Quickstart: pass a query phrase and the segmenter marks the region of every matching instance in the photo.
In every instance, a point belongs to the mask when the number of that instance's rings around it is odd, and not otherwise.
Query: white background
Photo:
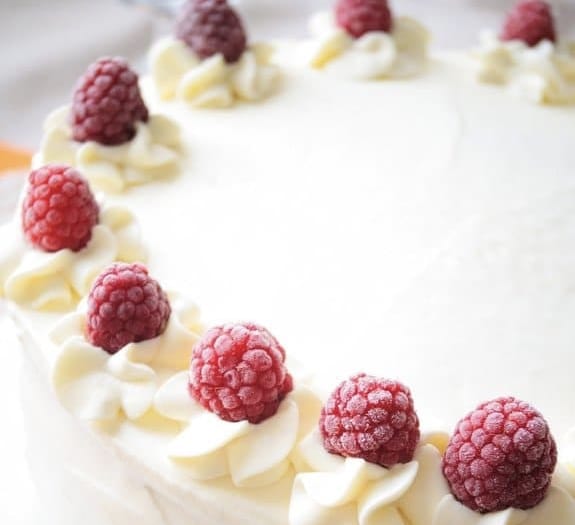
[[[122,53],[142,68],[146,48],[156,35],[165,30],[169,23],[151,15],[149,10],[125,7],[111,0],[0,0],[0,95],[0,139],[33,148],[41,137],[41,119],[51,109],[66,102],[75,80],[89,62],[102,55]],[[0,441],[0,523],[8,525],[43,525],[41,514],[35,504],[34,489],[26,468],[25,453],[25,436],[19,400],[19,346],[0,305],[0,352],[2,356],[0,371],[0,410],[3,422]],[[498,27],[504,10],[511,2],[505,0],[395,0],[393,4],[398,12],[415,15],[433,30],[435,45],[441,47],[472,46],[476,41],[478,29],[488,26]],[[237,0],[248,19],[247,25],[252,37],[304,35],[306,15],[322,6],[331,5],[331,0]],[[22,176],[0,178],[0,223],[9,216],[15,203]],[[557,1],[560,27],[573,27],[574,0]]]

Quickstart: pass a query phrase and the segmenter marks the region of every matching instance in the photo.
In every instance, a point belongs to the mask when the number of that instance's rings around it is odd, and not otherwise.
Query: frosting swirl
[[[232,106],[236,100],[255,101],[264,99],[274,90],[279,76],[278,69],[270,63],[272,49],[266,44],[254,44],[245,51],[237,63],[227,64],[222,55],[218,54],[201,61],[183,42],[168,36],[155,44],[151,49],[149,59],[152,79],[161,98],[167,100],[176,98],[184,101],[195,107],[208,108],[219,108]]]
[[[99,224],[94,227],[91,239],[87,246],[77,252],[65,249],[50,253],[30,247],[26,242],[17,217],[10,223],[0,229],[0,243],[4,247],[0,256],[0,294],[21,305],[37,310],[60,310],[72,308],[83,295],[87,293],[93,280],[103,268],[115,261],[133,262],[146,260],[146,251],[141,242],[139,227],[131,211],[119,205],[101,207]]]
[[[178,126],[168,118],[160,115],[151,115],[147,123],[136,122],[136,134],[132,140],[127,143],[116,146],[105,146],[92,141],[82,143],[74,142],[68,120],[70,106],[64,106],[52,112],[47,118],[44,125],[44,135],[40,149],[33,162],[35,167],[49,163],[64,163],[78,168],[94,188],[107,192],[119,192],[130,186],[147,183],[155,179],[168,177],[177,173],[180,159],[180,131]]]
[[[312,391],[301,385],[284,399],[275,415],[256,425],[246,421],[236,422],[225,421],[203,408],[191,398],[188,392],[188,372],[180,372],[165,383],[156,395],[154,403],[156,410],[164,416],[182,423],[182,431],[168,446],[167,453],[170,458],[185,467],[193,479],[206,480],[229,476],[234,485],[240,487],[258,487],[274,483],[288,472],[291,462],[290,457],[300,439],[315,425],[320,408],[320,401]]]
[[[317,69],[322,69],[343,77],[361,80],[373,80],[387,78],[402,78],[416,75],[422,71],[426,64],[429,35],[427,31],[419,22],[407,17],[396,17],[392,32],[370,32],[355,40],[335,24],[332,13],[320,13],[311,20],[311,31],[315,38],[310,61],[311,66]]]
[[[202,329],[199,319],[199,310],[193,303],[171,298],[173,311],[163,335],[150,340],[127,345],[115,354],[111,355],[89,343],[85,337],[86,304],[82,302],[77,311],[63,318],[50,333],[51,341],[60,347],[53,367],[52,382],[55,391],[63,406],[80,419],[91,421],[113,420],[122,415],[132,421],[144,415],[152,406],[155,393],[168,371],[185,368],[189,360],[191,349],[198,339]]]
[[[474,55],[477,60],[477,79],[482,82],[508,86],[511,92],[534,103],[545,104],[575,104],[575,44],[570,44],[563,46],[554,44],[546,39],[533,47],[527,46],[524,42],[517,40],[505,42],[500,40],[494,32],[486,31],[481,34],[481,45]]]
[[[298,473],[295,479],[289,510],[289,525],[327,525],[333,523],[345,523],[351,525],[376,525],[380,523],[391,523],[399,525],[429,525],[437,504],[449,492],[440,470],[441,457],[437,448],[431,442],[420,445],[412,462],[387,469],[358,458],[345,458],[326,452],[316,430],[301,442],[298,453],[303,469],[313,471]]]

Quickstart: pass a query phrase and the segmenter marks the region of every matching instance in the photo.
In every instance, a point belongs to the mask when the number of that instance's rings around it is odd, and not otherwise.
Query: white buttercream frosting
[[[371,80],[387,78],[400,78],[412,76],[421,72],[425,66],[427,58],[427,48],[430,37],[426,29],[416,20],[406,17],[396,17],[391,32],[370,32],[357,39],[353,39],[346,31],[336,25],[333,13],[320,13],[313,17],[310,25],[314,40],[310,63],[315,68],[328,71],[344,77],[362,80]]]
[[[503,511],[483,514],[472,511],[460,503],[451,495],[445,496],[438,506],[431,525],[545,525],[569,525],[575,522],[575,500],[566,490],[553,484],[549,490],[545,498],[540,504],[533,508],[525,511],[511,508]]]
[[[274,483],[289,471],[291,463],[290,456],[302,437],[317,423],[320,407],[320,399],[306,386],[299,386],[282,401],[276,414],[257,425],[246,421],[229,422],[206,410],[191,398],[188,389],[188,373],[184,371],[175,375],[163,385],[157,394],[154,403],[156,410],[164,416],[182,423],[182,432],[167,446],[166,455],[186,468],[193,479],[206,480],[228,476],[237,487],[257,487]]]
[[[178,125],[168,118],[157,114],[151,114],[147,122],[136,122],[136,135],[127,143],[115,146],[102,145],[92,141],[80,143],[73,140],[68,118],[70,110],[67,105],[52,112],[47,118],[44,125],[44,135],[39,152],[34,158],[33,163],[35,167],[50,163],[63,163],[76,167],[90,182],[93,188],[108,192],[119,192],[130,186],[147,183],[153,180],[172,176],[178,172],[181,156],[180,131]]]
[[[165,100],[180,99],[195,107],[214,108],[230,107],[236,100],[259,101],[269,96],[276,87],[279,77],[279,69],[270,62],[273,49],[265,44],[253,44],[245,51],[236,63],[228,64],[220,53],[203,60],[199,59],[185,43],[170,36],[158,41],[151,49],[149,59],[152,79],[160,97]]]
[[[0,228],[0,243],[2,247],[0,254],[0,294],[21,305],[38,310],[62,310],[72,308],[89,289],[93,280],[103,268],[115,261],[132,262],[146,260],[146,250],[141,241],[139,225],[130,210],[120,205],[101,206],[99,222],[93,229],[91,240],[84,248],[76,252],[65,248],[55,252],[44,252],[29,245],[26,241],[20,225],[18,216],[10,223]]]
[[[505,85],[515,94],[538,104],[575,104],[575,44],[559,45],[545,39],[532,47],[519,40],[503,41],[492,31],[486,31],[481,34],[481,44],[474,54],[478,61],[477,78],[482,82]]]
[[[347,525],[375,525],[386,523],[397,525],[428,525],[438,503],[448,492],[440,467],[441,459],[440,453],[434,445],[424,442],[418,447],[414,459],[410,463],[397,465],[389,469],[365,461],[359,458],[345,458],[327,453],[316,430],[304,439],[298,448],[298,455],[303,468],[311,471],[297,474],[290,502],[289,525],[326,525],[343,522]]]
[[[113,355],[89,343],[85,337],[86,311],[86,302],[81,303],[77,311],[64,317],[51,332],[51,341],[59,347],[52,374],[52,384],[59,399],[70,412],[81,419],[91,421],[106,421],[113,420],[122,415],[131,420],[141,418],[152,406],[154,396],[167,372],[184,368],[188,365],[193,346],[197,341],[202,330],[199,318],[199,310],[193,303],[171,298],[172,312],[164,333],[154,339],[129,344]]]
[[[225,319],[240,315],[272,324],[288,351],[331,378],[351,373],[349,365],[403,379],[413,390],[423,428],[448,428],[477,401],[501,394],[501,387],[539,404],[558,434],[574,424],[566,403],[573,390],[571,367],[575,303],[573,266],[575,221],[573,190],[572,108],[548,111],[527,104],[516,104],[481,86],[468,83],[460,64],[470,57],[457,54],[457,62],[441,55],[429,63],[429,73],[409,82],[388,82],[383,98],[379,84],[336,82],[311,70],[286,73],[286,88],[265,110],[248,104],[240,111],[195,114],[202,122],[186,125],[186,140],[196,146],[190,165],[198,168],[198,177],[183,177],[161,187],[171,212],[160,216],[149,211],[157,199],[157,185],[144,185],[118,197],[136,209],[153,250],[154,271],[177,282],[182,290],[193,289],[204,307]],[[231,475],[207,481],[194,480],[185,458],[170,460],[168,455],[187,422],[158,416],[155,408],[138,420],[124,419],[93,446],[103,454],[99,466],[107,476],[114,460],[129,477],[129,488],[143,494],[158,513],[145,513],[151,525],[249,523],[253,525],[286,525],[292,475],[283,476],[279,483],[255,489],[234,486]],[[445,493],[436,444],[419,448],[417,473],[408,490],[395,501],[382,506],[387,523],[427,525],[496,524],[523,518],[528,525],[573,525],[570,518],[575,454],[564,454],[548,498],[534,510],[483,515],[472,513]],[[103,507],[92,485],[106,489],[106,508],[113,523],[123,524],[126,502],[136,502],[128,488],[114,486],[85,467],[84,434],[79,425],[62,426],[34,400],[29,404],[37,425],[67,436],[76,455],[64,460],[86,475],[85,511]],[[35,336],[26,353],[51,358],[34,316],[26,325]],[[259,115],[262,127],[275,123],[274,133],[236,133],[248,128]],[[186,116],[179,104],[158,105],[183,123]],[[295,471],[305,474],[297,449],[289,455]],[[338,508],[357,508],[349,514],[352,525],[359,519],[356,501]],[[173,228],[173,216],[182,217],[190,228]],[[350,149],[333,147],[349,135]],[[305,108],[313,118],[305,121],[295,108]],[[365,132],[356,141],[348,123]],[[44,439],[37,445],[38,455],[47,456]],[[470,368],[469,355],[485,356]],[[222,156],[221,143],[230,150]]]

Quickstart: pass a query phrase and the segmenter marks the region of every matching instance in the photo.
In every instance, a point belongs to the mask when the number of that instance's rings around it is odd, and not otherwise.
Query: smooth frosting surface
[[[362,80],[374,80],[386,78],[404,78],[418,74],[424,69],[427,59],[427,48],[430,37],[426,29],[416,20],[406,17],[396,17],[391,33],[381,32],[370,32],[355,40],[342,29],[337,26],[331,13],[318,13],[311,19],[310,26],[314,39],[310,61],[311,66],[334,74],[341,77]]]
[[[223,447],[250,435],[245,425],[226,430],[175,401],[169,391],[185,379],[181,374],[162,386],[153,402],[154,409],[135,419],[123,418],[116,424],[97,428],[126,465],[142,476],[134,485],[148,487],[165,524],[231,522],[242,519],[258,525],[323,524],[338,508],[351,525],[379,522],[402,525],[505,525],[549,523],[567,525],[573,523],[574,480],[573,437],[561,438],[575,423],[573,416],[558,399],[571,399],[575,304],[574,247],[575,221],[575,153],[572,146],[573,110],[535,106],[467,81],[466,58],[459,55],[431,59],[426,74],[404,82],[350,83],[307,69],[285,72],[285,86],[264,105],[244,105],[231,112],[196,112],[180,101],[166,104],[155,98],[151,80],[144,82],[145,96],[153,109],[185,123],[183,142],[194,145],[194,154],[177,180],[154,182],[113,198],[135,208],[151,247],[150,266],[162,285],[193,295],[211,321],[250,319],[269,327],[289,353],[318,373],[328,388],[357,371],[400,379],[412,389],[424,431],[439,429],[450,432],[458,419],[481,401],[500,395],[515,395],[532,403],[546,416],[561,445],[562,459],[553,488],[541,506],[527,512],[511,511],[484,516],[471,513],[445,492],[438,470],[441,439],[423,443],[414,462],[389,475],[360,462],[328,458],[316,451],[307,457],[291,452],[288,466],[278,480],[261,487],[236,487],[270,470],[274,479],[286,463],[233,465],[229,457],[207,475],[222,474],[210,480],[198,480],[185,460],[222,449],[193,435],[193,419],[200,428],[215,429]],[[294,420],[296,401],[283,404],[277,429]],[[39,337],[29,348],[54,353],[43,348]],[[297,505],[289,509],[293,486]],[[98,361],[90,370],[102,371],[103,364]],[[292,440],[280,441],[286,451]]]
[[[268,97],[275,89],[279,80],[279,69],[269,62],[274,49],[265,44],[255,44],[246,49],[236,64],[228,64],[220,53],[201,61],[185,43],[169,36],[158,41],[151,49],[149,58],[151,77],[160,97],[165,100],[177,99],[182,100],[197,108],[218,108],[229,107],[239,100],[255,102]]]
[[[119,192],[130,186],[143,184],[159,178],[166,178],[179,172],[179,164],[182,156],[179,127],[171,120],[161,115],[151,114],[147,123],[136,122],[136,134],[132,140],[124,144],[116,146],[105,146],[92,141],[78,143],[73,140],[70,127],[68,123],[69,107],[65,106],[56,110],[47,117],[44,126],[44,136],[38,153],[32,162],[35,167],[50,163],[64,163],[75,167],[87,178],[94,189],[109,192]]]
[[[497,84],[508,87],[513,94],[538,104],[575,104],[575,42],[555,44],[545,39],[532,48],[521,41],[515,40],[507,42],[501,41],[493,31],[485,31],[481,36],[481,44],[475,55],[478,61],[477,76],[481,82]]]

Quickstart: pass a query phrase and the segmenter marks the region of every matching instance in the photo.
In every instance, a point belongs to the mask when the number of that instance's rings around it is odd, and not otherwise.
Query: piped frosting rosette
[[[73,141],[71,128],[69,123],[70,107],[64,106],[52,112],[47,118],[44,125],[44,135],[39,151],[33,161],[34,167],[50,163],[64,163],[75,167],[81,171],[95,189],[113,193],[119,192],[130,186],[147,183],[154,180],[168,177],[177,173],[181,156],[180,130],[176,124],[165,116],[151,114],[147,122],[135,122],[136,134],[131,140],[122,144],[112,146],[100,144],[94,141],[79,142]]]
[[[19,217],[0,229],[0,242],[3,247],[0,257],[0,292],[7,298],[21,305],[38,310],[60,310],[72,308],[88,290],[93,280],[104,267],[115,261],[145,261],[146,251],[142,243],[138,224],[132,212],[123,206],[115,205],[102,205],[99,223],[94,226],[91,239],[85,247],[76,252],[69,249],[63,249],[49,253],[30,246],[25,239],[20,225],[16,223]]]
[[[307,387],[299,385],[283,400],[275,414],[259,424],[253,424],[247,421],[230,422],[205,409],[191,398],[188,392],[189,373],[182,372],[175,375],[163,385],[156,395],[154,403],[156,411],[168,418],[182,423],[182,431],[169,445],[166,451],[168,456],[186,470],[193,479],[206,480],[229,476],[234,485],[241,487],[256,487],[272,484],[281,478],[289,471],[292,464],[291,456],[301,439],[316,424],[320,406],[319,398]]]
[[[452,495],[444,496],[436,510],[432,525],[541,525],[545,524],[562,525],[568,525],[575,522],[575,503],[567,491],[556,485],[552,485],[545,499],[536,507],[527,511],[510,508],[506,510],[487,514],[482,514],[472,511],[460,503]]]
[[[480,47],[473,53],[477,61],[477,78],[482,82],[507,86],[513,94],[539,104],[575,104],[575,43],[563,45],[544,40],[532,47],[519,40],[502,41],[493,30],[482,32]]]
[[[441,473],[441,454],[433,442],[446,440],[444,436],[422,440],[411,462],[397,465],[389,469],[368,462],[360,458],[344,457],[330,454],[324,449],[318,432],[314,431],[303,440],[297,450],[297,456],[302,472],[296,475],[290,502],[289,525],[326,525],[336,523],[348,525],[377,525],[383,523],[397,525],[430,525],[436,507],[449,490]]]
[[[390,32],[378,31],[371,31],[356,39],[352,38],[345,30],[337,26],[333,14],[329,12],[315,14],[310,23],[310,28],[314,39],[310,59],[311,66],[345,78],[361,80],[373,80],[389,78],[403,78],[416,75],[423,70],[427,61],[427,48],[430,37],[428,31],[416,20],[406,17],[396,17]]]
[[[198,307],[191,302],[175,297],[171,297],[172,312],[163,333],[152,339],[128,344],[115,353],[111,354],[89,342],[86,336],[86,303],[81,303],[76,312],[64,317],[51,332],[51,341],[59,347],[52,374],[52,385],[63,406],[80,419],[95,422],[111,421],[121,417],[136,421],[152,408],[154,397],[163,380],[175,370],[186,369],[191,349],[200,336],[202,329]]]
[[[252,44],[242,54],[238,61],[233,63],[226,62],[223,55],[219,53],[202,60],[183,42],[171,37],[167,37],[158,41],[151,49],[149,59],[152,78],[160,98],[164,100],[179,99],[199,108],[222,108],[232,106],[237,99],[252,102],[262,100],[271,94],[276,87],[279,77],[279,70],[270,62],[273,50],[269,45],[261,43]]]

